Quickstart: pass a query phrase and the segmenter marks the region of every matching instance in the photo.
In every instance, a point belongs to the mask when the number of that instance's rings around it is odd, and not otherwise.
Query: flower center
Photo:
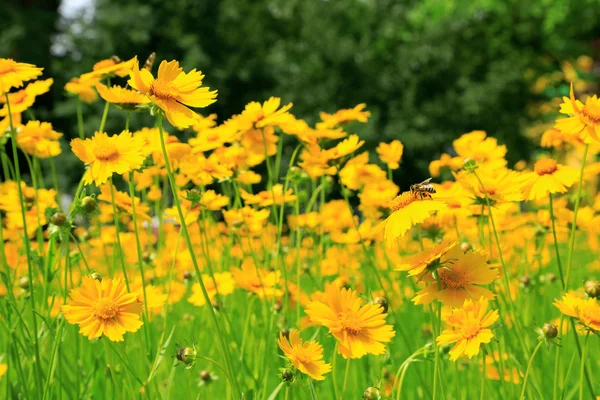
[[[582,111],[584,115],[594,122],[600,122],[600,105],[598,102],[594,102],[590,100],[584,106]]]
[[[118,306],[110,299],[100,298],[96,303],[94,307],[95,316],[104,320],[106,320],[114,318],[119,310]]]
[[[164,100],[170,99],[174,97],[172,87],[172,85],[170,81],[159,80],[155,80],[151,85],[150,92],[157,97],[161,99],[166,99]]]
[[[10,72],[15,72],[15,65],[16,63],[12,60],[0,60],[0,75],[2,75],[6,74]]]
[[[363,327],[362,321],[357,317],[356,313],[352,312],[344,312],[339,316],[342,327],[344,331],[351,335],[358,335],[361,331]]]
[[[393,211],[397,211],[407,206],[413,202],[417,200],[417,198],[415,194],[411,192],[404,192],[391,201],[390,207]]]
[[[438,270],[439,276],[441,281],[444,286],[454,289],[463,288],[465,285],[465,280],[463,274],[457,271],[442,268]]]
[[[95,148],[93,152],[96,158],[97,159],[103,161],[112,161],[118,159],[120,154],[119,153],[114,145],[106,145],[104,146]]]
[[[534,171],[539,175],[541,176],[554,173],[557,169],[557,164],[555,160],[551,159],[542,159],[536,163],[534,167]]]
[[[480,324],[476,321],[470,321],[466,323],[462,329],[462,333],[465,338],[470,339],[476,337],[479,333],[481,329]]]

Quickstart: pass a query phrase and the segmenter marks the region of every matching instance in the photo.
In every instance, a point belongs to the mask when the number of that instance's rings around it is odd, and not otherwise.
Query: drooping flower
[[[456,343],[454,347],[449,351],[451,361],[455,361],[463,354],[471,358],[479,353],[481,344],[490,342],[494,335],[490,327],[500,317],[497,310],[487,312],[488,306],[488,299],[482,298],[478,300],[466,300],[461,308],[453,308],[450,315],[446,316],[445,323],[451,329],[446,329],[438,336],[437,341],[439,345],[443,345]]]
[[[443,242],[436,245],[431,249],[422,251],[403,263],[396,266],[395,270],[402,271],[407,271],[409,276],[421,276],[422,274],[427,272],[428,268],[435,268],[441,264],[441,258],[445,256],[452,249],[457,246],[458,242],[450,240],[444,240]]]
[[[392,201],[390,207],[393,211],[388,218],[383,222],[384,226],[384,238],[388,247],[393,247],[398,237],[403,237],[408,230],[414,225],[419,224],[432,215],[436,211],[446,208],[446,204],[440,201],[428,198],[421,198],[412,192],[404,192],[398,196]]]
[[[11,59],[0,58],[0,95],[3,95],[14,87],[21,87],[25,81],[28,81],[34,79],[42,74],[43,68],[39,68],[32,64],[17,62]]]
[[[121,108],[128,110],[134,110],[139,105],[146,104],[151,101],[144,95],[137,91],[132,90],[115,85],[108,87],[100,83],[95,86],[100,95],[104,100]]]
[[[97,93],[94,88],[99,81],[99,78],[92,77],[87,79],[77,78],[73,78],[65,85],[64,89],[72,95],[77,96],[83,101],[87,103],[91,103],[97,99]]]
[[[97,185],[104,184],[113,173],[123,174],[131,171],[140,168],[144,160],[143,149],[145,142],[141,137],[134,136],[128,131],[124,131],[117,135],[109,136],[103,132],[96,132],[94,136],[90,139],[82,140],[78,138],[71,141],[71,147],[73,152],[80,160],[89,165],[89,169],[83,178],[84,182],[88,184],[93,182]]]
[[[322,345],[315,341],[303,342],[301,338],[298,330],[291,330],[289,333],[289,339],[284,337],[282,333],[277,341],[279,347],[284,353],[286,357],[296,369],[316,380],[325,380],[323,375],[331,371],[331,365],[323,362],[323,350]]]
[[[34,104],[36,97],[49,91],[50,87],[54,80],[50,78],[45,80],[37,81],[30,83],[23,89],[8,94],[8,99],[10,103],[10,109],[12,114],[22,113],[28,109]],[[0,116],[7,116],[9,107],[5,104],[1,110],[0,108]],[[5,96],[0,96],[0,103],[6,103],[6,99]]]
[[[111,341],[123,341],[123,335],[127,332],[136,332],[143,324],[139,315],[142,310],[142,304],[137,301],[138,292],[128,293],[124,283],[120,278],[111,279],[106,277],[100,282],[90,277],[84,277],[80,288],[72,289],[67,304],[62,306],[62,312],[68,323],[80,325],[80,333],[90,339],[98,338],[104,335]]]
[[[216,295],[221,296],[225,296],[233,293],[235,286],[235,282],[231,273],[232,272],[221,272],[223,273],[216,272],[214,275],[214,279],[208,274],[202,274],[202,278],[211,301],[214,301]],[[200,307],[206,304],[206,300],[203,294],[199,283],[195,282],[192,287],[192,294],[188,299],[189,302],[194,305]]]
[[[527,200],[539,200],[547,198],[550,193],[565,193],[569,187],[573,186],[579,180],[579,173],[575,168],[558,164],[552,158],[545,158],[537,162],[534,167],[534,171],[525,175],[525,182],[524,186],[525,196]]]
[[[600,305],[597,299],[593,298],[586,298],[571,292],[564,295],[561,300],[555,300],[554,304],[561,312],[563,314],[570,317],[576,318],[582,326],[588,328],[594,332],[600,332]]]
[[[378,304],[365,304],[364,300],[358,297],[358,293],[352,289],[340,288],[333,284],[325,290],[325,301],[313,301],[308,304],[305,311],[312,321],[328,328],[331,333],[338,341],[338,352],[345,358],[360,358],[367,354],[379,355],[386,353],[385,343],[390,342],[395,333],[391,325],[387,325],[385,319],[387,315]]]
[[[376,150],[381,160],[387,164],[389,168],[393,170],[399,168],[399,164],[403,154],[404,147],[402,143],[398,140],[394,140],[388,144],[386,143],[380,143]]]
[[[19,128],[17,136],[17,145],[25,152],[39,158],[47,158],[57,156],[62,152],[58,140],[62,135],[61,133],[54,131],[51,124],[47,122],[33,121],[29,121],[26,125]]]
[[[201,87],[204,76],[201,72],[194,69],[188,73],[183,72],[183,69],[179,67],[179,62],[174,60],[168,62],[164,59],[160,64],[156,79],[149,70],[144,68],[140,70],[136,59],[128,82],[130,86],[147,96],[149,100],[161,109],[170,123],[180,129],[184,129],[196,124],[200,117],[188,107],[205,107],[215,102],[217,91],[211,91],[206,87]]]
[[[579,135],[587,142],[592,141],[600,142],[600,99],[595,95],[591,96],[587,98],[585,104],[580,101],[575,99],[573,83],[571,84],[570,97],[563,97],[563,102],[560,107],[560,113],[568,115],[570,117],[557,120],[555,127],[565,134],[570,135]]]
[[[458,246],[454,246],[444,255],[440,265],[435,271],[439,280],[434,279],[432,274],[424,275],[423,280],[429,283],[427,287],[417,293],[413,300],[414,304],[429,304],[436,298],[444,304],[454,308],[459,308],[468,299],[477,299],[481,298],[492,299],[496,296],[488,289],[480,285],[488,285],[498,278],[499,274],[497,269],[491,267],[486,261],[485,255],[480,252],[469,251],[465,252]]]

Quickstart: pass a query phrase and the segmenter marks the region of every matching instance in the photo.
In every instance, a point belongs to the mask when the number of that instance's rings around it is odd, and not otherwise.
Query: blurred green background
[[[125,60],[137,54],[142,61],[154,50],[158,60],[176,58],[185,69],[198,68],[206,74],[205,84],[219,91],[217,103],[202,111],[218,114],[220,122],[241,111],[246,103],[279,95],[284,103],[293,101],[293,114],[315,123],[320,110],[330,112],[365,102],[373,115],[367,125],[352,125],[348,131],[361,134],[371,149],[380,141],[399,139],[406,145],[403,166],[395,178],[402,185],[428,175],[427,164],[449,148],[451,141],[463,133],[480,128],[508,145],[510,163],[529,158],[535,145],[524,133],[543,118],[540,113],[530,111],[538,104],[568,92],[568,84],[546,85],[537,91],[531,89],[540,76],[560,70],[562,62],[584,55],[600,60],[600,0],[556,0],[516,1],[484,0],[462,1],[440,0],[206,0],[202,1],[182,0],[3,0],[3,21],[0,27],[0,55],[46,67],[44,76],[56,79],[51,94],[40,97],[35,117],[50,122],[69,139],[76,136],[75,102],[62,89],[68,80],[90,70],[95,62],[116,54]],[[81,164],[65,155],[61,169],[64,186],[79,179]],[[99,126],[102,102],[84,106],[87,135]],[[124,118],[114,111],[109,115],[108,132],[121,131]],[[595,65],[586,73],[592,82],[598,74]],[[145,121],[138,119],[131,126],[138,129]]]

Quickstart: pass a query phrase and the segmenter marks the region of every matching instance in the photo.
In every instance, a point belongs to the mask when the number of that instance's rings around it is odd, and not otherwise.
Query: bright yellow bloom
[[[61,148],[58,139],[63,135],[53,130],[51,124],[47,122],[33,121],[29,121],[26,125],[21,127],[18,130],[17,141],[18,146],[25,152],[39,158],[47,158],[56,156],[61,153]]]
[[[200,205],[208,210],[216,211],[222,209],[228,205],[230,200],[229,197],[219,194],[218,194],[213,190],[207,190],[202,196],[199,203]]]
[[[139,92],[118,86],[115,85],[108,87],[100,83],[97,83],[96,88],[101,97],[106,101],[124,109],[133,110],[139,105],[151,102],[148,98]]]
[[[446,203],[428,198],[420,198],[415,194],[411,192],[404,192],[398,196],[392,201],[390,207],[393,211],[388,218],[383,222],[384,226],[384,238],[388,247],[393,247],[399,237],[403,237],[408,230],[414,225],[419,224],[432,215],[436,211],[446,208]]]
[[[364,184],[379,182],[386,179],[386,173],[378,165],[372,164],[368,164],[368,152],[365,152],[349,160],[346,164],[339,172],[340,179],[343,185],[352,190],[359,190]]]
[[[446,325],[449,325],[451,329],[446,329],[438,336],[437,341],[439,345],[444,345],[453,343],[457,343],[449,352],[451,361],[455,361],[463,354],[471,358],[479,353],[481,344],[490,342],[494,335],[492,331],[489,327],[498,320],[499,316],[497,309],[487,313],[488,301],[485,297],[478,300],[466,300],[461,308],[456,308],[452,309],[451,313],[445,320]]]
[[[0,95],[4,95],[4,93],[9,91],[12,87],[21,87],[25,81],[31,80],[41,75],[43,68],[39,68],[32,64],[22,63],[16,62],[11,59],[0,58]]]
[[[163,293],[161,289],[155,286],[151,285],[145,286],[146,298],[147,302],[145,306],[148,311],[148,316],[150,320],[153,315],[159,314],[162,311],[169,295]],[[137,291],[137,302],[144,304],[144,291],[140,282],[140,284],[130,286],[132,293]],[[135,256],[137,262],[137,250]]]
[[[323,375],[331,371],[331,365],[323,362],[323,350],[322,345],[315,341],[305,342],[301,340],[299,331],[294,329],[289,332],[289,339],[284,337],[282,333],[277,341],[279,347],[288,359],[296,369],[316,380],[325,380]]]
[[[281,297],[283,294],[283,290],[277,286],[279,286],[281,273],[278,271],[270,271],[264,268],[257,268],[254,264],[252,258],[246,258],[240,268],[230,268],[237,286],[250,292],[257,294],[260,299],[271,299],[274,297]]]
[[[223,215],[226,223],[229,229],[241,233],[247,233],[253,235],[261,234],[263,230],[270,213],[269,209],[263,209],[258,211],[253,209],[249,206],[246,206],[241,209],[229,210],[223,210]]]
[[[445,305],[459,309],[466,299],[477,299],[481,298],[492,299],[496,296],[488,289],[481,286],[490,284],[499,277],[498,270],[487,264],[485,255],[480,252],[469,251],[465,252],[458,246],[453,246],[443,257],[440,264],[436,270],[439,282],[433,278],[431,274],[423,276],[423,280],[429,283],[427,287],[416,294],[412,301],[416,304],[429,304],[436,298]]]
[[[468,158],[474,159],[482,166],[492,169],[496,169],[505,167],[507,163],[504,157],[507,153],[507,149],[505,145],[498,145],[497,139],[492,137],[488,137],[485,131],[473,131],[472,132],[464,134],[453,142],[453,146],[458,156],[455,158],[461,163]]]
[[[217,293],[219,297],[225,296],[233,293],[236,285],[231,272],[221,272],[223,273],[216,272],[214,275],[214,281],[210,274],[202,274],[202,278],[211,301],[213,303]],[[195,282],[192,287],[192,294],[188,299],[189,302],[194,305],[200,307],[207,304],[199,283]]]
[[[115,75],[121,77],[125,77],[130,74],[137,59],[133,58],[127,61],[121,61],[118,57],[114,57],[97,62],[93,67],[93,71],[81,75],[80,79],[87,81],[94,80],[94,79],[98,80]]]
[[[133,207],[132,200],[129,193],[123,192],[113,189],[115,206],[122,212],[128,215],[133,215]],[[144,220],[150,220],[150,216],[148,214],[150,210],[148,204],[141,202],[140,197],[134,196],[133,201],[135,204],[136,214],[137,218]],[[112,196],[109,182],[100,186],[101,192],[97,199],[108,203],[112,203]],[[111,206],[107,211],[102,213],[103,217],[107,217],[107,221],[113,221],[112,210]]]
[[[575,99],[573,84],[571,84],[570,97],[563,97],[563,102],[560,108],[560,113],[569,115],[569,118],[557,119],[555,128],[568,135],[579,135],[587,142],[592,140],[600,143],[600,99],[595,95],[587,97],[585,105],[580,101]]]
[[[329,160],[333,160],[341,158],[354,152],[364,144],[364,140],[359,140],[358,135],[350,135],[348,138],[339,143],[333,148],[326,151],[326,154]]]
[[[387,164],[390,169],[394,170],[399,168],[399,164],[403,154],[404,147],[402,143],[398,140],[394,140],[388,144],[384,143],[380,143],[376,150],[381,160],[382,161]]]
[[[292,102],[283,107],[279,108],[281,102],[280,98],[272,97],[261,105],[259,102],[252,102],[246,105],[245,109],[237,119],[241,130],[251,129],[255,128],[259,129],[268,126],[275,126],[287,121],[290,117],[289,110],[292,106]]]
[[[8,368],[7,364],[2,364],[4,363],[0,364],[0,378],[5,375],[6,371],[7,373]]]
[[[64,89],[69,93],[73,95],[79,96],[81,100],[87,103],[91,103],[97,99],[97,93],[94,88],[99,81],[99,78],[92,78],[87,79],[73,78],[65,85]]]
[[[319,130],[325,129],[329,129],[347,122],[353,121],[357,121],[363,123],[367,122],[370,112],[362,110],[367,106],[363,103],[358,105],[352,109],[345,109],[339,110],[333,114],[328,114],[322,111],[320,114],[321,121],[323,122],[317,123],[316,128]]]
[[[569,293],[565,295],[564,294],[561,300],[555,300],[554,304],[561,312],[563,314],[570,317],[576,318],[581,325],[592,330],[594,332],[600,332],[600,305],[597,299],[591,298],[585,298],[573,293]]]
[[[78,138],[71,141],[71,147],[73,152],[80,160],[89,165],[89,169],[83,178],[84,183],[88,184],[93,182],[98,186],[106,182],[113,173],[123,174],[131,171],[140,168],[144,160],[143,149],[145,142],[141,137],[134,136],[128,131],[124,131],[117,135],[109,136],[103,132],[96,132],[94,136],[90,139],[82,140]]]
[[[144,68],[140,70],[136,58],[129,82],[130,86],[147,96],[151,102],[157,105],[164,113],[170,123],[180,129],[184,129],[196,124],[200,118],[196,113],[186,106],[202,108],[214,103],[216,99],[217,92],[201,86],[204,75],[195,69],[186,74],[179,66],[179,62],[174,60],[168,62],[164,59],[159,66],[157,78],[153,76],[151,72]]]
[[[123,341],[123,335],[127,332],[136,332],[143,324],[139,315],[143,307],[137,300],[138,292],[129,293],[120,277],[113,280],[105,278],[100,282],[89,277],[83,277],[82,286],[70,291],[70,298],[66,305],[62,305],[62,312],[69,323],[79,325],[81,334],[91,339],[98,338],[103,335],[112,341]]]
[[[534,167],[534,171],[525,175],[525,186],[524,184],[525,198],[528,200],[539,200],[546,199],[550,193],[565,193],[569,187],[573,186],[579,179],[579,171],[572,167],[558,164],[552,158],[546,158],[537,162]]]
[[[249,205],[256,204],[262,207],[268,207],[272,205],[280,205],[286,203],[296,201],[296,195],[293,194],[293,190],[289,189],[284,193],[282,184],[277,184],[268,189],[267,189],[254,195],[247,192],[243,189],[240,189],[240,194],[245,203]]]
[[[396,271],[407,271],[409,276],[413,276],[420,277],[422,274],[427,272],[428,268],[439,266],[442,257],[452,249],[457,246],[458,242],[447,239],[433,247],[432,249],[423,251],[414,256],[406,262],[396,266]]]
[[[468,171],[462,171],[455,175],[456,179],[465,189],[469,193],[480,199],[485,199],[486,193],[491,201],[495,203],[510,202],[520,201],[524,199],[523,191],[524,175],[512,170],[503,168],[481,167],[475,171],[483,184],[483,187],[475,175]]]
[[[338,288],[334,283],[325,290],[325,302],[313,301],[308,304],[305,311],[312,321],[328,328],[331,333],[338,341],[338,352],[345,358],[360,358],[367,354],[381,355],[385,353],[386,349],[384,343],[390,342],[395,333],[391,325],[386,325],[385,319],[387,315],[379,305],[365,304],[356,291],[344,288]]]
[[[31,83],[24,88],[16,92],[10,93],[8,95],[11,113],[15,114],[24,112],[34,104],[36,97],[49,91],[50,87],[53,82],[52,78],[41,81],[36,81]],[[8,116],[8,106],[6,104],[0,111],[0,116]],[[5,103],[6,101],[5,95],[0,98],[0,103]]]

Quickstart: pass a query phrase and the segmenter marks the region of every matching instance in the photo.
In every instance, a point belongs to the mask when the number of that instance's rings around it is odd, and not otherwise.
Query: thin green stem
[[[521,395],[520,393],[519,399],[524,399],[528,379],[535,356],[541,347],[544,342],[544,341],[540,340],[534,350],[529,360],[524,378],[523,383],[521,390]]]
[[[585,374],[585,364],[587,353],[589,339],[590,333],[592,331],[588,331],[584,345],[581,357],[580,373],[579,386],[579,400],[583,400],[583,386],[584,386],[583,382]]]
[[[562,286],[563,290],[565,289],[565,280],[563,272],[558,243],[555,224],[555,220],[553,206],[553,197],[551,192],[549,195],[549,207],[551,222],[553,237],[556,256],[559,273]]]

